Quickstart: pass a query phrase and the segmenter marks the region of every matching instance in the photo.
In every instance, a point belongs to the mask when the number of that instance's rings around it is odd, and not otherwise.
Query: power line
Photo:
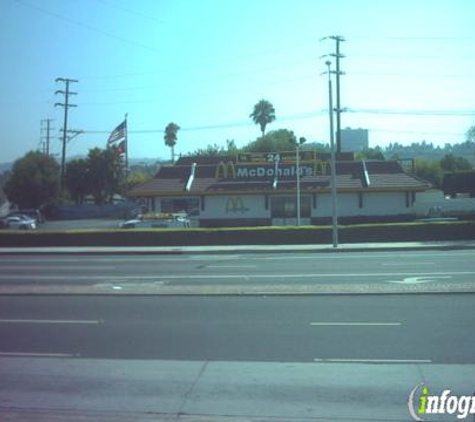
[[[159,20],[156,19],[150,16],[136,11],[116,4],[105,0],[95,0],[98,2],[109,7],[116,9],[129,14],[155,22],[155,23],[166,24],[166,22]]]
[[[187,132],[207,130],[214,130],[238,127],[254,127],[253,123],[249,121],[243,121],[239,122],[220,124],[199,126],[181,127],[180,132]],[[321,110],[319,111],[298,113],[296,114],[278,117],[275,122],[305,119],[316,118],[323,116],[328,110]],[[164,129],[159,129],[133,130],[128,130],[128,133],[135,134],[142,134],[163,133]],[[110,130],[83,130],[82,133],[87,134],[110,134]]]
[[[217,90],[213,92],[200,93],[199,96],[201,98],[209,96],[221,96],[225,93],[241,92],[248,90],[255,90],[257,86],[260,87],[264,87],[278,85],[294,81],[309,80],[316,78],[313,72],[309,75],[306,75],[288,78],[288,77],[264,83],[258,83],[246,86],[237,86],[231,89]],[[132,100],[96,103],[80,103],[84,106],[103,106],[123,104],[135,104],[156,103],[163,102],[163,98],[158,98],[155,96],[154,98],[139,100]],[[182,95],[173,94],[175,98],[194,98],[198,96],[196,94]]]
[[[378,76],[401,77],[410,77],[433,78],[468,78],[473,79],[475,75],[461,74],[422,74],[400,73],[389,73],[367,72],[360,72],[356,71],[356,72],[353,71],[348,73],[349,76]]]
[[[365,114],[393,114],[416,115],[439,116],[475,116],[475,111],[468,111],[458,110],[460,111],[448,110],[444,111],[416,110],[411,111],[393,110],[349,109],[342,109],[342,112],[358,113]],[[215,130],[239,127],[249,127],[253,126],[252,122],[243,121],[239,122],[233,122],[221,124],[198,126],[182,126],[180,130],[183,132],[188,132],[208,130]],[[312,119],[324,117],[328,110],[325,109],[316,111],[306,112],[277,117],[276,122],[285,121]],[[146,134],[163,133],[164,129],[160,128],[161,129],[128,130],[128,133],[135,134]],[[110,130],[83,130],[82,133],[87,134],[110,134]],[[405,131],[393,131],[389,130],[389,132],[414,133],[441,133],[439,132],[427,132]],[[449,135],[459,135],[456,133],[443,133]],[[374,129],[372,130],[381,132],[385,130]]]
[[[358,109],[346,108],[342,111],[350,113],[372,114],[391,115],[402,115],[425,116],[475,116],[475,110],[400,110],[378,109]]]
[[[393,133],[411,134],[426,135],[450,136],[463,136],[464,134],[465,133],[459,132],[450,132],[428,131],[419,131],[399,130],[379,129],[375,129],[369,128],[367,129],[372,132]]]
[[[154,53],[163,54],[159,51],[153,48],[137,42],[124,38],[103,30],[95,27],[88,24],[77,21],[48,10],[33,4],[28,3],[21,0],[14,0],[19,4],[36,10],[60,20],[62,20],[69,23],[89,30],[95,32],[122,42],[154,52]]]
[[[408,36],[388,37],[378,36],[377,38],[373,37],[366,37],[356,36],[351,38],[356,41],[361,40],[374,42],[397,41],[443,41],[450,42],[471,41],[475,41],[475,37],[459,37],[445,36],[447,37],[439,36]]]
[[[447,61],[447,59],[460,60],[475,60],[475,55],[417,55],[379,54],[351,54],[351,57],[362,58],[372,58],[395,59],[420,60],[442,60]]]

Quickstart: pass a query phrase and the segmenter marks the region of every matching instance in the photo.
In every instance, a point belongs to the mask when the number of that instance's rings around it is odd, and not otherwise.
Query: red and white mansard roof
[[[175,164],[160,168],[153,180],[130,191],[129,196],[187,196],[244,193],[256,194],[261,193],[282,193],[296,190],[297,165],[295,152],[281,152],[279,153],[240,153],[228,156],[200,157],[180,157]],[[336,167],[336,189],[342,192],[389,191],[423,191],[430,188],[430,183],[404,171],[397,161],[372,161],[353,160],[353,153],[342,153],[337,156]],[[301,192],[329,192],[331,188],[330,183],[330,154],[313,151],[301,151],[299,166]]]

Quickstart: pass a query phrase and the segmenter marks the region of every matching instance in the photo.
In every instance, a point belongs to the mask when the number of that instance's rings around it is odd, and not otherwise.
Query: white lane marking
[[[89,263],[84,263],[88,265],[81,266],[77,265],[78,266],[72,265],[54,265],[53,267],[49,266],[41,265],[25,265],[24,263],[20,263],[17,265],[1,265],[0,268],[3,270],[17,270],[15,269],[24,270],[32,270],[36,271],[41,270],[77,270],[81,271],[86,268],[90,268],[93,266]],[[94,266],[93,265],[94,270],[115,270],[119,268],[116,266]]]
[[[386,266],[405,266],[407,267],[408,265],[435,265],[435,263],[431,262],[412,262],[409,264],[406,262],[404,263],[382,263],[379,265]]]
[[[325,358],[323,359],[317,358],[313,360],[316,362],[340,363],[401,363],[405,364],[414,363],[430,363],[433,361],[429,359],[333,359]]]
[[[40,258],[8,257],[8,261],[0,256],[0,266],[4,268],[3,261],[7,264],[15,263],[22,264],[26,262],[40,263],[49,262],[53,262],[63,263],[67,262],[91,264],[97,262],[113,262],[117,263],[128,262],[134,263],[135,262],[164,262],[168,261],[173,262],[182,261],[184,262],[192,260],[210,260],[208,261],[219,260],[223,261],[230,260],[236,260],[242,257],[238,255],[191,255],[178,257],[158,255],[159,256],[152,255],[148,257],[135,257],[127,256],[104,258],[91,257],[75,258],[66,258],[62,257],[54,258]],[[253,259],[251,256],[249,259]]]
[[[206,265],[205,268],[218,269],[227,268],[225,269],[234,268],[257,268],[257,265]]]
[[[310,326],[400,326],[403,325],[399,322],[312,322],[311,321]]]
[[[38,319],[0,319],[0,323],[7,323],[17,324],[15,323],[24,324],[72,324],[91,325],[95,325],[102,324],[104,321],[96,320],[58,320],[42,319],[44,320]]]
[[[402,256],[407,260],[413,259],[428,258],[434,259],[435,255],[439,259],[444,259],[444,258],[452,260],[456,259],[461,256],[474,256],[475,252],[467,252],[458,251],[448,254],[444,251],[434,251],[430,254],[424,253],[419,253],[416,251],[412,251],[408,254],[400,251],[396,251],[386,254],[379,254],[372,252],[368,256],[369,251],[364,254],[350,252],[346,252],[342,255],[340,252],[332,253],[331,252],[325,253],[320,253],[316,252],[312,255],[293,255],[282,253],[281,256],[257,257],[249,257],[244,259],[267,260],[281,260],[284,258],[290,258],[291,260],[298,259],[313,259],[311,260],[319,259],[323,260],[336,259],[340,260],[347,259],[368,259],[368,257],[372,258],[387,258],[396,259]]]
[[[389,283],[402,284],[419,284],[438,281],[436,280],[441,279],[449,279],[453,277],[449,276],[437,276],[433,275],[435,276],[423,277],[412,277],[404,278],[403,280],[389,281],[388,280]]]
[[[200,274],[178,275],[163,274],[157,275],[122,275],[118,276],[110,275],[34,275],[12,274],[10,275],[0,274],[0,280],[33,280],[62,280],[66,279],[71,280],[144,280],[171,279],[234,279],[271,279],[294,278],[345,278],[380,277],[398,277],[396,276],[440,278],[446,275],[450,277],[464,275],[475,275],[475,271],[461,271],[457,272],[442,272],[428,273],[418,272],[404,273],[400,272],[392,273],[327,273],[322,273],[284,274],[280,273],[276,274],[226,274],[222,275],[212,274]]]
[[[80,354],[76,354],[54,353],[41,353],[19,352],[0,352],[0,357],[56,357],[65,358],[80,357]]]

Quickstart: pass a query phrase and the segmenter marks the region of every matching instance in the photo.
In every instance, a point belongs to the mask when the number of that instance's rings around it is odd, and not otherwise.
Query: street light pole
[[[332,83],[331,78],[331,68],[330,70],[331,62],[326,60],[326,64],[328,68],[328,76],[329,98],[329,109],[330,131],[331,159],[331,185],[332,207],[332,235],[333,247],[338,248],[337,209],[336,182],[336,170],[335,153],[334,136],[333,113]]]
[[[297,226],[300,226],[301,222],[301,211],[300,190],[300,160],[299,162],[300,156],[300,145],[304,143],[307,140],[303,137],[301,137],[297,143],[296,141],[296,177],[297,199]]]

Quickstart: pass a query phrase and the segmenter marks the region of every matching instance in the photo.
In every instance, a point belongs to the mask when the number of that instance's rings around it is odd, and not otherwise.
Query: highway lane
[[[55,255],[39,256],[35,255],[9,256],[4,255],[0,257],[0,284],[82,284],[89,285],[108,282],[162,282],[170,285],[247,284],[280,284],[297,283],[301,284],[336,283],[403,283],[414,279],[418,282],[468,283],[475,282],[475,251],[465,250],[463,251],[432,251],[348,253],[283,254],[203,255],[152,256],[142,255],[124,256],[96,255],[82,256],[78,255],[64,256]]]
[[[36,297],[0,296],[0,356],[57,356],[87,358],[198,360],[211,361],[336,362],[409,363],[448,363],[475,364],[475,294],[431,295],[382,295],[278,297],[129,297],[42,296]]]

